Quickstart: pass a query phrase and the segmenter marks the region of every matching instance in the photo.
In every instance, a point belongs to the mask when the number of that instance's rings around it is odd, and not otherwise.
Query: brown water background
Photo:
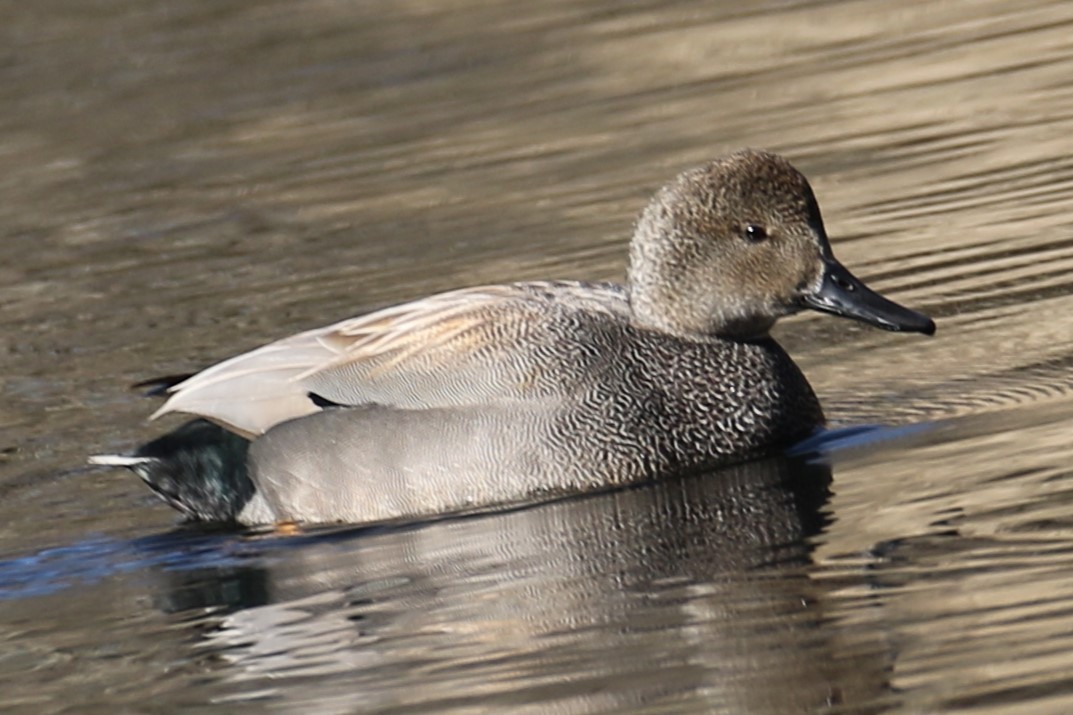
[[[1053,2],[443,2],[50,0],[0,4],[0,709],[20,713],[204,712],[1073,713],[1073,372],[1073,4]],[[810,378],[835,425],[912,425],[904,437],[838,451],[829,500],[763,503],[770,511],[744,518],[724,508],[771,473],[730,474],[727,488],[691,481],[473,519],[286,541],[172,532],[176,517],[128,473],[83,468],[86,454],[123,450],[167,428],[143,423],[152,406],[126,385],[156,375],[189,371],[275,338],[379,306],[462,285],[532,278],[621,279],[631,222],[650,193],[678,171],[743,145],[783,152],[813,180],[838,257],[877,289],[938,319],[936,338],[896,335],[816,315],[784,320],[777,333]]]

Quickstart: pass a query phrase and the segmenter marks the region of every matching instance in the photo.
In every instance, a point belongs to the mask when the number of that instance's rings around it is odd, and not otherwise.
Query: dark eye
[[[764,241],[770,236],[767,231],[763,226],[756,224],[747,224],[742,231],[744,236],[749,242],[758,243]]]

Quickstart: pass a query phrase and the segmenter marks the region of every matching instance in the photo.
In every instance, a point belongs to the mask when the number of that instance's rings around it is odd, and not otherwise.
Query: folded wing
[[[170,398],[152,417],[174,411],[200,415],[242,435],[255,437],[276,424],[321,410],[312,394],[341,405],[379,404],[408,409],[454,406],[513,399],[538,399],[564,387],[554,375],[556,362],[570,359],[571,347],[584,354],[586,333],[603,324],[620,325],[628,320],[628,306],[623,288],[615,285],[568,282],[534,282],[463,289],[396,306],[285,338],[215,365],[170,388]]]

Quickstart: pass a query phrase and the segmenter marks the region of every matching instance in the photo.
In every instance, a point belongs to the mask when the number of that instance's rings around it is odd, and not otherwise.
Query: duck
[[[806,310],[818,311],[893,331],[935,334],[934,321],[871,290],[834,257],[811,184],[787,159],[766,151],[745,148],[681,173],[655,194],[634,224],[626,283],[553,280],[470,287],[426,297],[286,337],[159,387],[168,399],[151,417],[183,412],[196,419],[128,454],[93,456],[92,463],[129,468],[190,521],[233,522],[241,525],[366,524],[491,509],[539,499],[619,487],[673,475],[718,473],[718,468],[781,452],[825,427],[824,410],[803,372],[769,333],[778,319]]]

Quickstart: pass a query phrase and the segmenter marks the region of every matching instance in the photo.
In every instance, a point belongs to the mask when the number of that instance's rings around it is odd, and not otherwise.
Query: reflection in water
[[[458,699],[537,712],[590,712],[663,703],[694,712],[804,712],[827,704],[872,702],[886,689],[887,656],[882,644],[851,642],[826,614],[827,587],[810,579],[809,537],[822,529],[830,472],[824,467],[779,458],[699,478],[675,481],[489,516],[450,520],[419,527],[265,541],[261,558],[279,562],[243,572],[187,571],[164,573],[173,608],[217,605],[231,612],[204,634],[206,648],[220,661],[216,674],[233,694],[285,702],[291,711],[350,712],[356,709],[412,706],[442,713]]]

